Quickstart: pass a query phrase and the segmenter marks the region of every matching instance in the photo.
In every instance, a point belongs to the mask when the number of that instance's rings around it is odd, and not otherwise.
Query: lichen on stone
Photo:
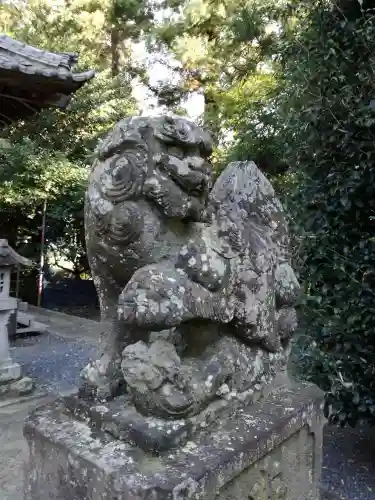
[[[270,183],[253,162],[230,163],[214,184],[210,160],[212,141],[208,133],[184,119],[168,117],[134,117],[121,121],[102,143],[92,170],[86,197],[85,217],[88,254],[100,302],[104,334],[102,359],[90,364],[83,372],[84,383],[108,398],[124,387],[139,411],[146,415],[169,419],[187,418],[199,414],[214,401],[239,399],[250,391],[258,392],[286,367],[290,340],[296,328],[294,303],[300,287],[290,264],[288,231],[282,207]],[[155,341],[155,332],[172,330],[174,335]]]

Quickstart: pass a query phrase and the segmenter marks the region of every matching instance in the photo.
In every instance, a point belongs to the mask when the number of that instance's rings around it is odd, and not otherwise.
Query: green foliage
[[[141,36],[151,28],[156,6],[140,0],[113,0],[109,2],[107,14],[107,19],[112,25],[116,25],[119,30],[123,33],[123,39],[130,38],[134,41],[139,41]]]
[[[82,223],[82,202],[86,177],[86,170],[68,161],[62,153],[58,152],[47,151],[39,147],[27,137],[14,144],[3,140],[0,149],[0,183],[1,187],[0,192],[1,234],[9,240],[15,247],[21,247],[24,254],[34,258],[39,245],[39,235],[41,220],[41,211],[44,199],[48,202],[48,225],[53,227],[54,235],[49,235],[50,240],[57,242],[62,239],[64,248],[74,250],[69,244],[74,232],[78,232]],[[73,264],[77,263],[72,259]]]
[[[275,176],[285,171],[287,167],[282,160],[284,145],[281,140],[282,134],[282,125],[276,112],[276,96],[280,89],[274,73],[258,71],[245,80],[233,85],[230,91],[223,93],[218,100],[219,117],[222,128],[222,137],[227,130],[230,138],[226,145],[224,138],[221,150],[221,157],[216,169],[221,170],[230,160],[253,160],[268,175]]]
[[[39,257],[40,237],[44,199],[47,203],[47,220],[46,239],[48,254],[52,265],[62,258],[71,264],[77,276],[88,268],[85,250],[83,219],[84,194],[88,170],[94,149],[102,136],[120,119],[136,112],[135,103],[131,95],[134,65],[129,58],[124,58],[127,70],[112,76],[109,12],[113,2],[95,2],[91,0],[84,0],[77,2],[61,2],[57,5],[44,0],[31,0],[27,5],[17,6],[17,1],[4,7],[0,12],[0,26],[10,35],[27,43],[58,52],[79,52],[79,65],[75,71],[91,68],[99,69],[95,78],[79,90],[72,98],[67,110],[47,109],[25,121],[18,122],[0,132],[0,183],[1,187],[0,208],[0,233],[25,254],[37,261]],[[23,13],[22,20],[18,13],[21,7]]]
[[[11,136],[14,142],[20,140],[26,136],[33,140],[37,146],[46,150],[56,150],[62,152],[70,161],[91,162],[90,157],[99,140],[117,121],[125,116],[136,112],[135,103],[131,97],[131,79],[126,75],[122,75],[112,78],[110,70],[103,70],[90,82],[86,84],[73,96],[67,109],[62,111],[55,109],[47,109],[24,122],[16,123],[1,135],[7,137]]]
[[[373,10],[346,9],[347,3],[318,1],[309,3],[310,11],[297,28],[294,39],[285,41],[282,54],[281,93],[277,102],[277,119],[281,133],[276,134],[279,152],[283,151],[283,158],[298,175],[298,185],[289,191],[288,204],[298,228],[301,245],[299,256],[301,277],[305,286],[305,296],[302,302],[304,335],[299,339],[299,346],[304,345],[303,358],[308,376],[327,391],[327,407],[331,408],[331,421],[354,424],[360,418],[374,419],[375,413],[375,271],[375,251],[372,218],[375,210],[374,173],[373,165],[375,161],[374,137],[375,113],[373,103],[373,87],[375,68],[375,19]]]
[[[271,75],[265,73],[262,68],[272,65],[272,57],[275,52],[279,37],[278,29],[282,31],[284,20],[279,12],[284,12],[284,1],[263,0],[262,2],[237,0],[229,2],[205,0],[188,0],[181,2],[166,2],[174,13],[171,21],[171,15],[154,30],[159,46],[167,47],[181,65],[176,71],[180,73],[182,81],[180,90],[182,99],[188,92],[199,91],[203,94],[205,103],[205,112],[202,120],[204,125],[209,127],[219,141],[224,141],[227,133],[226,125],[235,126],[230,120],[241,119],[241,106],[246,107],[242,100],[251,101],[258,98],[255,81],[264,78],[265,89],[270,83]]]
[[[206,99],[205,123],[220,132],[221,150],[216,153],[218,170],[230,159],[253,159],[271,177],[289,212],[293,236],[295,266],[299,272],[305,293],[300,303],[301,331],[295,346],[303,376],[315,381],[326,391],[331,420],[354,425],[359,418],[373,419],[375,415],[375,310],[373,305],[375,288],[375,245],[373,228],[375,213],[374,173],[375,151],[374,147],[375,103],[373,87],[375,67],[375,13],[370,2],[310,0],[306,2],[296,2],[253,5],[239,3],[233,16],[225,8],[221,17],[219,4],[194,3],[193,15],[183,17],[186,29],[183,36],[174,36],[170,26],[167,31],[168,42],[184,66],[193,74],[196,68]],[[203,40],[203,52],[193,51],[189,40]],[[267,36],[269,22],[276,22],[277,30]]]
[[[77,274],[87,270],[83,222],[83,204],[88,166],[91,162],[93,152],[99,140],[121,117],[135,112],[134,103],[129,97],[131,91],[129,82],[121,75],[113,79],[108,71],[103,71],[92,81],[79,90],[66,111],[48,109],[24,122],[18,122],[0,133],[6,141],[1,153],[0,177],[3,195],[0,199],[0,209],[3,214],[0,224],[0,230],[2,235],[11,239],[16,247],[22,242],[28,242],[27,253],[32,247],[36,258],[39,249],[42,200],[47,199],[47,221],[49,229],[47,233],[47,245],[54,248],[56,254],[71,262]]]
[[[132,64],[128,57],[126,42],[139,40],[140,36],[151,27],[154,14],[149,3],[144,0],[83,0],[51,2],[47,0],[30,0],[26,2],[14,0],[10,3],[2,6],[0,13],[0,30],[27,43],[56,52],[79,52],[79,67],[94,67],[99,70],[107,69],[110,65],[113,55],[112,38],[113,30],[116,29],[117,41],[121,46],[115,48],[124,51],[125,66],[121,69],[129,70]]]
[[[103,8],[99,3],[92,0],[82,0],[71,2],[51,2],[44,0],[28,0],[28,3],[16,1],[3,5],[0,14],[0,21],[1,31],[17,39],[24,41],[29,44],[55,52],[76,52],[80,53],[79,66],[87,68],[92,65],[97,68],[103,69],[108,67],[107,57],[109,52],[108,35],[106,28],[106,10],[108,2],[103,2]]]

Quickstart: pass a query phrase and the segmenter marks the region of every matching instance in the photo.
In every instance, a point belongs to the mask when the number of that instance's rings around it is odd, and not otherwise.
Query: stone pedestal
[[[196,418],[195,424],[178,421],[172,422],[139,416],[138,420],[134,419],[135,411],[126,401],[121,408],[118,401],[98,405],[91,405],[62,399],[33,413],[26,422],[25,433],[31,451],[25,478],[25,500],[160,500],[164,499],[245,500],[318,500],[322,455],[323,393],[314,386],[307,384],[295,384],[278,388],[260,401],[248,406],[238,405],[232,412],[230,403],[224,408],[212,405],[211,412],[216,418]],[[168,438],[177,435],[177,440]]]

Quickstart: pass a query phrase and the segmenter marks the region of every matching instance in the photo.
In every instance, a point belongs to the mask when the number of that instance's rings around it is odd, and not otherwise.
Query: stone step
[[[17,327],[14,335],[24,334],[29,333],[41,333],[47,331],[47,325],[35,320],[33,315],[21,311],[17,311]]]
[[[22,312],[18,310],[17,313],[17,323],[18,323],[26,327],[26,326],[30,326],[30,324],[32,320],[32,316],[24,312]]]

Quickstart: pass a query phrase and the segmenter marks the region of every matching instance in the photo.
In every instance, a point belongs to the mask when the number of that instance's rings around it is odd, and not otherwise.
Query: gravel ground
[[[335,427],[327,426],[325,430],[324,447],[324,458],[322,482],[329,490],[348,500],[375,500],[375,429],[362,425],[354,429],[348,428],[342,429]],[[93,344],[83,340],[77,340],[50,334],[44,334],[34,337],[20,338],[12,342],[12,357],[23,366],[24,373],[34,378],[38,387],[50,393],[69,391],[78,385],[80,369],[91,359],[95,357],[96,348]]]
[[[43,334],[33,337],[19,338],[12,342],[12,346],[11,350],[13,359],[21,364],[23,368],[23,373],[32,377],[38,386],[48,392],[56,393],[70,390],[78,385],[80,372],[90,359],[95,358],[96,348],[91,344],[87,342],[67,339],[56,335]]]
[[[343,429],[335,427],[327,426],[325,430],[324,445],[323,482],[330,490],[340,494],[344,498],[350,500],[375,500],[375,429],[363,424],[353,429],[349,427]]]

